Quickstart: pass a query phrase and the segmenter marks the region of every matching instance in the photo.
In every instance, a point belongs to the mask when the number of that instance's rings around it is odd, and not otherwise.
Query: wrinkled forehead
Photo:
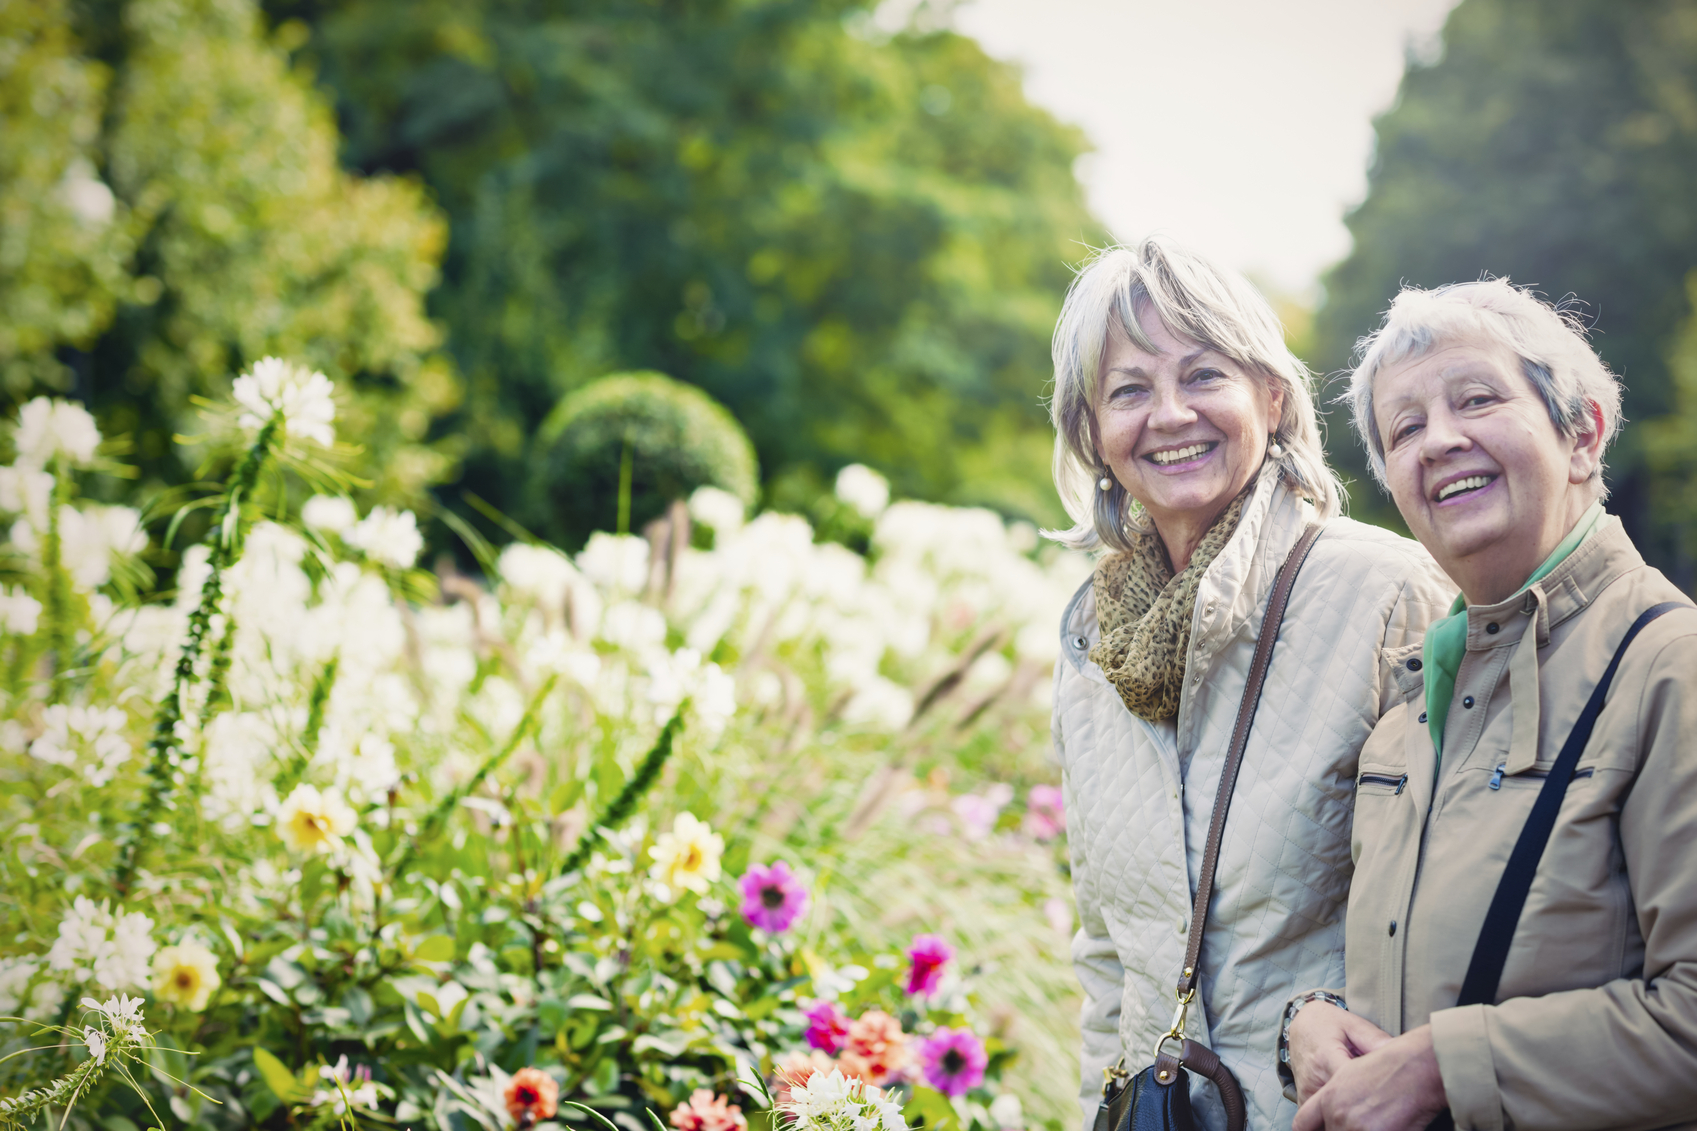
[[[1423,400],[1457,382],[1477,379],[1494,383],[1524,381],[1521,360],[1514,350],[1503,343],[1474,335],[1455,335],[1445,338],[1431,338],[1382,359],[1373,378],[1373,402],[1376,412],[1383,413],[1403,404]]]

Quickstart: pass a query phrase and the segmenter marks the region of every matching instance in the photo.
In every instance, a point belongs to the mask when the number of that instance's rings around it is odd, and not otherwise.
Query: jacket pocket
[[[1543,783],[1549,776],[1550,770],[1534,768],[1517,775],[1505,776],[1506,765],[1499,762],[1487,783],[1490,790],[1500,790],[1506,782],[1512,786],[1516,783],[1536,783],[1540,789]],[[1578,767],[1570,780],[1575,781],[1591,778],[1595,770],[1595,766]]]
[[[1357,793],[1389,791],[1393,795],[1399,795],[1406,786],[1408,778],[1406,773],[1394,774],[1375,772],[1363,772],[1356,778]]]

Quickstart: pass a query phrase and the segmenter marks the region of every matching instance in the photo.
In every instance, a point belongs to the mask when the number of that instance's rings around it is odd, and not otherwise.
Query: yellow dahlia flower
[[[357,822],[356,814],[344,801],[339,791],[332,789],[321,792],[313,786],[303,784],[297,786],[281,806],[277,820],[278,833],[288,847],[294,851],[322,853],[339,846],[343,837],[353,832]]]
[[[648,853],[654,861],[650,875],[674,889],[685,889],[704,894],[711,883],[720,878],[724,840],[707,825],[686,811],[675,819],[671,832],[661,834]]]
[[[155,996],[161,1001],[195,1012],[204,1010],[213,991],[222,984],[217,970],[215,957],[209,949],[195,942],[163,947],[154,955],[153,966]]]

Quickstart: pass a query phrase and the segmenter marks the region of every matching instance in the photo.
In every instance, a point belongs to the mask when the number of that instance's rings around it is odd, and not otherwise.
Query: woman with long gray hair
[[[1340,516],[1340,488],[1323,455],[1309,372],[1289,350],[1269,304],[1247,281],[1165,241],[1101,251],[1081,270],[1068,294],[1054,337],[1055,482],[1075,526],[1051,535],[1070,547],[1101,552],[1095,572],[1064,613],[1053,715],[1054,744],[1063,769],[1079,920],[1072,956],[1084,991],[1081,1101],[1090,1127],[1107,1069],[1138,1070],[1169,1035],[1189,1037],[1212,1049],[1242,1088],[1251,1129],[1286,1129],[1296,1111],[1273,1065],[1285,1002],[1293,986],[1340,984],[1357,753],[1397,691],[1381,674],[1380,652],[1415,640],[1447,606],[1455,590],[1417,543]],[[1322,528],[1291,591],[1221,836],[1197,971],[1183,968],[1215,797],[1275,576],[1311,524]],[[1198,1075],[1190,1084],[1193,1112],[1209,1128],[1224,1127],[1227,1117],[1216,1088]],[[1187,1007],[1175,1000],[1181,976],[1198,991]]]

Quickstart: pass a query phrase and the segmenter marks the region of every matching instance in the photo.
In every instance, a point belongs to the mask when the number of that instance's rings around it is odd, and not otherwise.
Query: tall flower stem
[[[55,457],[51,467],[53,483],[48,502],[47,528],[42,545],[45,580],[46,644],[52,658],[53,678],[48,688],[49,702],[59,703],[63,690],[63,674],[70,665],[71,642],[70,613],[71,600],[69,578],[63,562],[63,537],[60,522],[62,509],[68,498],[69,469],[63,458]]]
[[[618,795],[589,823],[577,844],[561,864],[556,874],[565,875],[582,867],[607,830],[615,829],[625,821],[635,809],[637,803],[652,787],[673,750],[677,734],[682,730],[685,701],[665,724],[656,741]]]
[[[502,748],[485,760],[469,779],[443,797],[427,816],[418,831],[401,852],[392,870],[392,875],[399,875],[404,867],[416,856],[419,845],[433,839],[460,803],[480,786],[486,778],[508,760],[539,720],[542,706],[559,680],[558,673],[547,678],[528,704],[526,711]]]
[[[163,809],[168,808],[182,769],[181,739],[178,732],[198,664],[222,597],[224,573],[240,558],[243,538],[242,505],[251,495],[283,424],[282,412],[275,412],[262,427],[228,482],[205,541],[209,548],[209,570],[196,608],[191,613],[170,688],[157,706],[152,737],[148,745],[145,794],[135,819],[122,832],[113,883],[120,896],[126,894],[150,840],[154,823]]]

